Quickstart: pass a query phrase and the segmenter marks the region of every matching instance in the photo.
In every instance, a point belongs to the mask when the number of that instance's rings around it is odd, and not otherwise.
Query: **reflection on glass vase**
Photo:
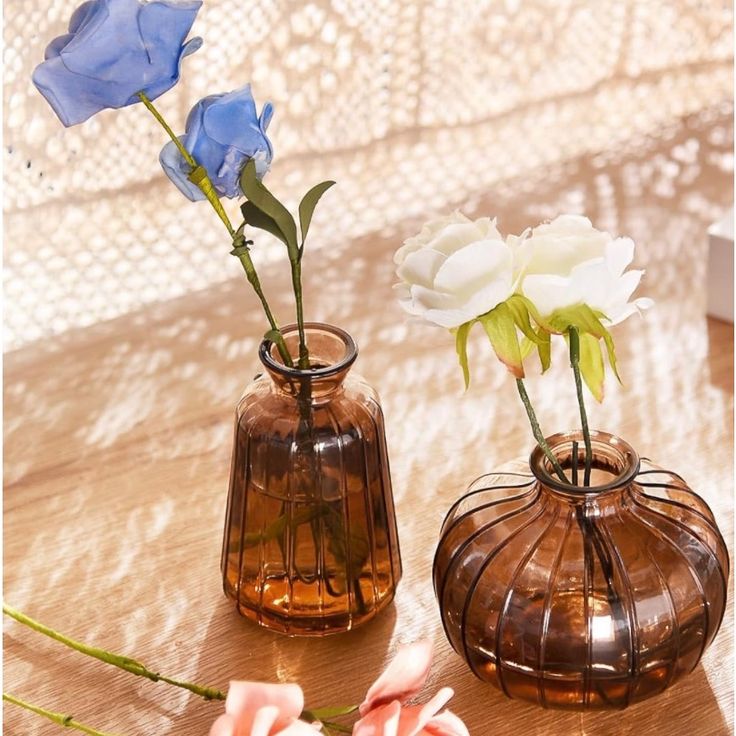
[[[348,373],[358,354],[355,342],[346,332],[326,324],[306,323],[311,369],[286,368],[272,342],[263,340],[258,354],[266,370],[247,387],[236,409],[235,432],[221,565],[225,594],[235,601],[241,614],[267,628],[292,635],[321,635],[349,630],[371,619],[392,600],[402,573],[382,412],[376,393],[360,378]],[[298,356],[298,336],[295,325],[282,330],[290,354]]]
[[[509,471],[480,477],[447,513],[434,563],[434,582],[447,637],[478,677],[499,687],[506,695],[550,707],[577,709],[621,708],[658,694],[695,668],[719,629],[725,608],[730,559],[710,508],[680,477],[638,457],[629,444],[607,433],[594,431],[591,487],[565,486],[553,473],[542,451],[536,447],[529,462],[518,461]],[[548,444],[564,469],[572,467],[572,441],[579,442],[578,463],[584,465],[582,434],[574,432],[548,437]]]

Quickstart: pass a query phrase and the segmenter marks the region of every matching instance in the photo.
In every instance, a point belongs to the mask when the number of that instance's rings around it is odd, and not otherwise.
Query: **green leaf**
[[[470,376],[467,351],[467,341],[469,332],[475,322],[471,320],[459,326],[455,331],[456,343],[456,350],[463,373],[465,389],[468,389],[470,381]]]
[[[478,321],[482,324],[497,356],[515,377],[524,378],[524,373],[518,335],[512,311],[506,303],[502,302],[492,310],[484,315],[478,317]]]
[[[251,201],[246,201],[240,208],[246,225],[269,232],[288,246],[287,238],[281,230],[275,220],[260,210]]]
[[[241,172],[240,182],[242,190],[246,197],[255,207],[274,221],[283,235],[288,249],[290,258],[295,261],[298,257],[298,250],[296,225],[292,216],[284,206],[258,179],[256,175],[255,161],[251,158]]]
[[[579,335],[580,349],[580,371],[585,382],[594,397],[598,402],[602,402],[604,394],[605,368],[599,339],[591,334],[584,333]]]
[[[300,203],[299,208],[299,215],[302,243],[302,248],[306,238],[314,211],[317,204],[324,193],[336,183],[335,181],[324,181],[314,186],[305,194]]]

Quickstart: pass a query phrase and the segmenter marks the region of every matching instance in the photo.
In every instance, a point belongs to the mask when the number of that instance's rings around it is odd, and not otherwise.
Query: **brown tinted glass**
[[[266,369],[247,388],[236,410],[235,432],[222,558],[224,590],[245,616],[270,629],[293,635],[319,635],[348,630],[370,619],[391,601],[402,573],[382,412],[376,393],[361,379],[349,372],[358,352],[349,334],[328,325],[307,324],[311,370],[285,368],[272,342],[261,343],[260,357]],[[290,354],[298,356],[298,338],[294,327],[283,329]]]
[[[628,444],[604,432],[594,432],[592,486],[585,488],[565,486],[551,474],[548,462],[538,447],[528,463],[519,462],[510,472],[481,476],[451,509],[443,525],[434,565],[434,582],[445,630],[450,642],[479,678],[493,683],[509,696],[560,709],[621,708],[661,692],[695,667],[718,630],[724,612],[729,563],[726,547],[708,505],[678,476],[640,459]],[[572,441],[583,443],[579,433],[555,435],[547,440],[564,468],[571,467]],[[585,458],[579,449],[578,463],[581,468]]]

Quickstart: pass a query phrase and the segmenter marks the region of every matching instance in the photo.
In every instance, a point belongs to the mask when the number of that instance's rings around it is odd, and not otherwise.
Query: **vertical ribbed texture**
[[[621,708],[660,693],[694,668],[716,633],[724,614],[729,563],[725,545],[708,505],[685,485],[681,478],[646,463],[634,480],[621,487],[579,497],[553,492],[530,474],[507,473],[480,477],[452,507],[443,524],[433,570],[435,589],[446,634],[454,649],[465,658],[474,674],[502,689],[507,695],[551,707],[573,709]]]
[[[372,618],[391,601],[402,573],[385,437],[383,415],[375,393],[360,379],[350,376],[333,379],[328,391],[319,395],[317,385],[308,411],[264,376],[251,383],[238,407],[223,546],[222,569],[225,593],[235,600],[241,614],[270,629],[293,635],[319,635],[348,630]]]

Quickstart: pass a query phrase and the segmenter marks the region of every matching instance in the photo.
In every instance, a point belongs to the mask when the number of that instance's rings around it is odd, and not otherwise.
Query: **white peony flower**
[[[402,283],[395,286],[402,306],[407,312],[446,328],[455,328],[487,312],[509,297],[514,291],[513,268],[513,251],[498,231],[495,219],[483,218],[472,221],[457,211],[450,215],[427,223],[418,235],[408,239],[395,254],[396,272]]]
[[[630,299],[640,281],[644,270],[625,270],[633,259],[634,243],[628,237],[613,239],[608,233],[597,230],[586,217],[574,215],[561,215],[551,222],[534,228],[530,235],[516,239],[516,267],[520,282],[517,290],[534,303],[542,316],[547,317],[560,308],[584,304],[606,316],[608,325],[618,324],[634,313],[651,306],[654,302],[647,298]]]

